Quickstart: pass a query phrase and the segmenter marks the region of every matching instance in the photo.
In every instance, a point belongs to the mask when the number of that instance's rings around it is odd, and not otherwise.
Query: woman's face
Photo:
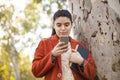
[[[56,33],[58,36],[59,37],[65,35],[67,35],[67,37],[70,33],[72,26],[72,24],[69,18],[65,17],[59,17],[55,20],[54,24],[54,28],[56,32]]]

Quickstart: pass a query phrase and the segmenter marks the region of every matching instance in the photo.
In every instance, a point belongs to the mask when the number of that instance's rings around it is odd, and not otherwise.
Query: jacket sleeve
[[[78,68],[81,76],[82,75],[85,79],[86,80],[93,80],[96,75],[96,69],[94,63],[94,61],[91,54],[89,52],[88,59],[86,61],[84,58],[83,66],[81,67],[83,67],[82,69],[79,65]]]
[[[50,52],[45,51],[47,50],[44,40],[41,40],[41,41],[36,49],[34,56],[34,58],[32,62],[32,72],[35,77],[43,77],[55,64],[56,63],[52,62],[51,54],[51,50]]]
[[[90,54],[89,52],[88,57],[86,60],[85,58],[82,65],[82,69],[81,66],[78,65],[78,68],[81,76],[82,75],[85,79],[86,80],[93,80],[96,75],[96,70],[93,58],[91,52]],[[86,47],[84,48],[89,49],[83,44],[82,43],[83,47]]]

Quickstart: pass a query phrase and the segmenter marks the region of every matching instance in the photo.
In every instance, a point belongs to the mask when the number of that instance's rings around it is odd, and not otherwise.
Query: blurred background
[[[32,75],[31,71],[31,67],[35,49],[38,45],[39,41],[43,38],[49,37],[51,35],[52,19],[53,14],[59,9],[67,9],[72,13],[73,21],[74,24],[73,27],[71,36],[77,40],[82,40],[88,47],[94,59],[97,71],[97,74],[95,79],[93,80],[119,80],[120,78],[120,0],[0,0],[0,80],[43,80],[43,78],[36,78]]]
[[[41,38],[49,37],[51,34],[51,26],[53,13],[57,10],[62,8],[64,9],[68,9],[68,2],[65,0],[0,0],[0,80],[43,80],[41,79],[35,79],[31,72],[31,63],[33,58],[34,52]]]

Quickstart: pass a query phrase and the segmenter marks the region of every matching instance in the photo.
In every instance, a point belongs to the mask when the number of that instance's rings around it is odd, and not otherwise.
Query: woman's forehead
[[[58,17],[55,21],[56,23],[61,22],[70,22],[70,19],[67,17]]]

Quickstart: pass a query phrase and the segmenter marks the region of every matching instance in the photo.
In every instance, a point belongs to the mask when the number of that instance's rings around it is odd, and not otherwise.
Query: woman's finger
[[[74,49],[72,49],[72,52],[76,52],[76,50]]]
[[[68,44],[65,44],[59,47],[60,51],[62,49],[68,48]]]

